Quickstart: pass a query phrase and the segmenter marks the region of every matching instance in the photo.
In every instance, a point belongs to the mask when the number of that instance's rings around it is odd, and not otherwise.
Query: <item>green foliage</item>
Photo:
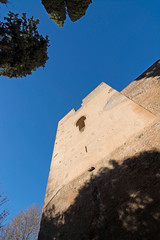
[[[65,4],[64,0],[42,0],[42,4],[44,5],[46,10],[50,17],[58,26],[62,27],[66,18],[66,13]]]
[[[63,27],[64,22],[66,18],[67,11],[70,18],[72,22],[76,21],[82,17],[83,16],[84,16],[88,7],[92,1],[93,0],[42,0],[42,4],[43,4],[50,17],[58,26]]]
[[[4,18],[5,22],[0,22],[0,75],[7,76],[10,78],[15,77],[21,77],[30,74],[34,71],[40,66],[44,68],[46,61],[48,60],[47,51],[49,44],[48,36],[44,37],[38,33],[37,28],[38,23],[39,25],[39,20],[37,19],[34,20],[33,17],[27,18],[25,13],[22,14],[22,18],[17,17],[20,15],[9,12],[8,16]]]
[[[8,0],[0,0],[0,3],[5,4],[7,4]]]
[[[86,11],[88,8],[88,7],[92,1],[90,0],[67,0],[66,2],[68,14],[70,18],[73,22],[78,20],[79,19],[83,16],[85,15]]]

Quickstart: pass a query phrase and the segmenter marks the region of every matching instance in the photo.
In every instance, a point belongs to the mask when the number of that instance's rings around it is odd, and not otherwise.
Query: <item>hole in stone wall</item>
[[[87,150],[87,146],[85,146],[85,151],[88,152]]]
[[[76,127],[79,127],[79,131],[82,132],[83,132],[85,127],[85,122],[86,118],[87,117],[83,116],[76,122]]]
[[[89,172],[93,172],[91,171],[95,170],[95,167],[92,167],[88,169]]]

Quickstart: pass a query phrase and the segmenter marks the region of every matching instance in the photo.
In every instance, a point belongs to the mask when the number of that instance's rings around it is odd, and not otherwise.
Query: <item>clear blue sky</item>
[[[68,18],[65,24],[64,28],[59,28],[48,16],[40,0],[9,0],[8,8],[1,6],[0,13],[1,21],[3,16],[9,10],[19,13],[26,12],[28,16],[33,16],[40,19],[39,31],[44,35],[49,35],[50,43],[50,47],[48,51],[49,59],[44,70],[41,68],[26,78],[10,79],[0,76],[0,181],[2,185],[1,191],[5,192],[9,200],[8,205],[10,212],[10,218],[23,209],[29,206],[33,203],[43,204],[49,170],[56,131],[58,121],[73,108],[80,108],[81,100],[103,81],[120,91],[160,57],[160,0],[94,0],[90,6],[85,17],[73,24]]]

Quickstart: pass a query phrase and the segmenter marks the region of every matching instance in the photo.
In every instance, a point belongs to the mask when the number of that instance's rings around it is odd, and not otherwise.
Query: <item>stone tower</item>
[[[43,209],[39,236],[38,240],[95,240],[110,239],[114,240],[143,239],[160,239],[160,124],[160,61],[157,61],[144,73],[121,92],[118,92],[103,82],[83,100],[81,108],[77,110],[73,109],[59,122],[57,132],[46,192]]]

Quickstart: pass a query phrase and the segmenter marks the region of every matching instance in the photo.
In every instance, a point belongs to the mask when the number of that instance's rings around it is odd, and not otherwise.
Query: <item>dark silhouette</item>
[[[57,214],[53,217],[55,207],[48,209],[46,214],[42,216],[41,229],[38,240],[99,240],[159,240],[160,238],[160,154],[157,150],[143,152],[136,156],[125,159],[121,165],[116,160],[110,160],[111,169],[107,167],[100,169],[98,175],[93,175],[93,172],[87,174],[91,174],[90,181],[85,184],[80,190],[75,200],[74,204],[69,207],[66,212]]]
[[[4,221],[5,221],[7,216],[8,216],[9,213],[8,210],[4,209],[4,204],[8,201],[6,196],[5,196],[2,194],[0,194],[0,234],[1,236],[1,232],[4,226]]]
[[[155,77],[160,76],[160,60],[157,61],[149,68],[142,74],[136,79],[134,80],[136,81],[140,80],[144,78]]]
[[[42,4],[43,4],[49,16],[58,26],[63,27],[64,23],[64,22],[66,19],[67,12],[72,22],[79,20],[82,16],[84,16],[88,7],[92,1],[93,0],[42,0]]]
[[[7,4],[8,0],[0,0],[0,3],[5,4]]]
[[[39,67],[44,67],[47,60],[48,60],[47,51],[49,44],[48,36],[44,37],[40,35],[37,29],[37,25],[39,24],[39,20],[37,19],[34,20],[33,17],[27,18],[25,13],[22,14],[22,18],[19,18],[18,15],[11,12],[9,12],[8,16],[4,18],[5,22],[0,22],[0,34],[1,32],[0,41],[0,75],[6,76],[10,78],[15,77],[21,77],[30,74],[34,71]]]

